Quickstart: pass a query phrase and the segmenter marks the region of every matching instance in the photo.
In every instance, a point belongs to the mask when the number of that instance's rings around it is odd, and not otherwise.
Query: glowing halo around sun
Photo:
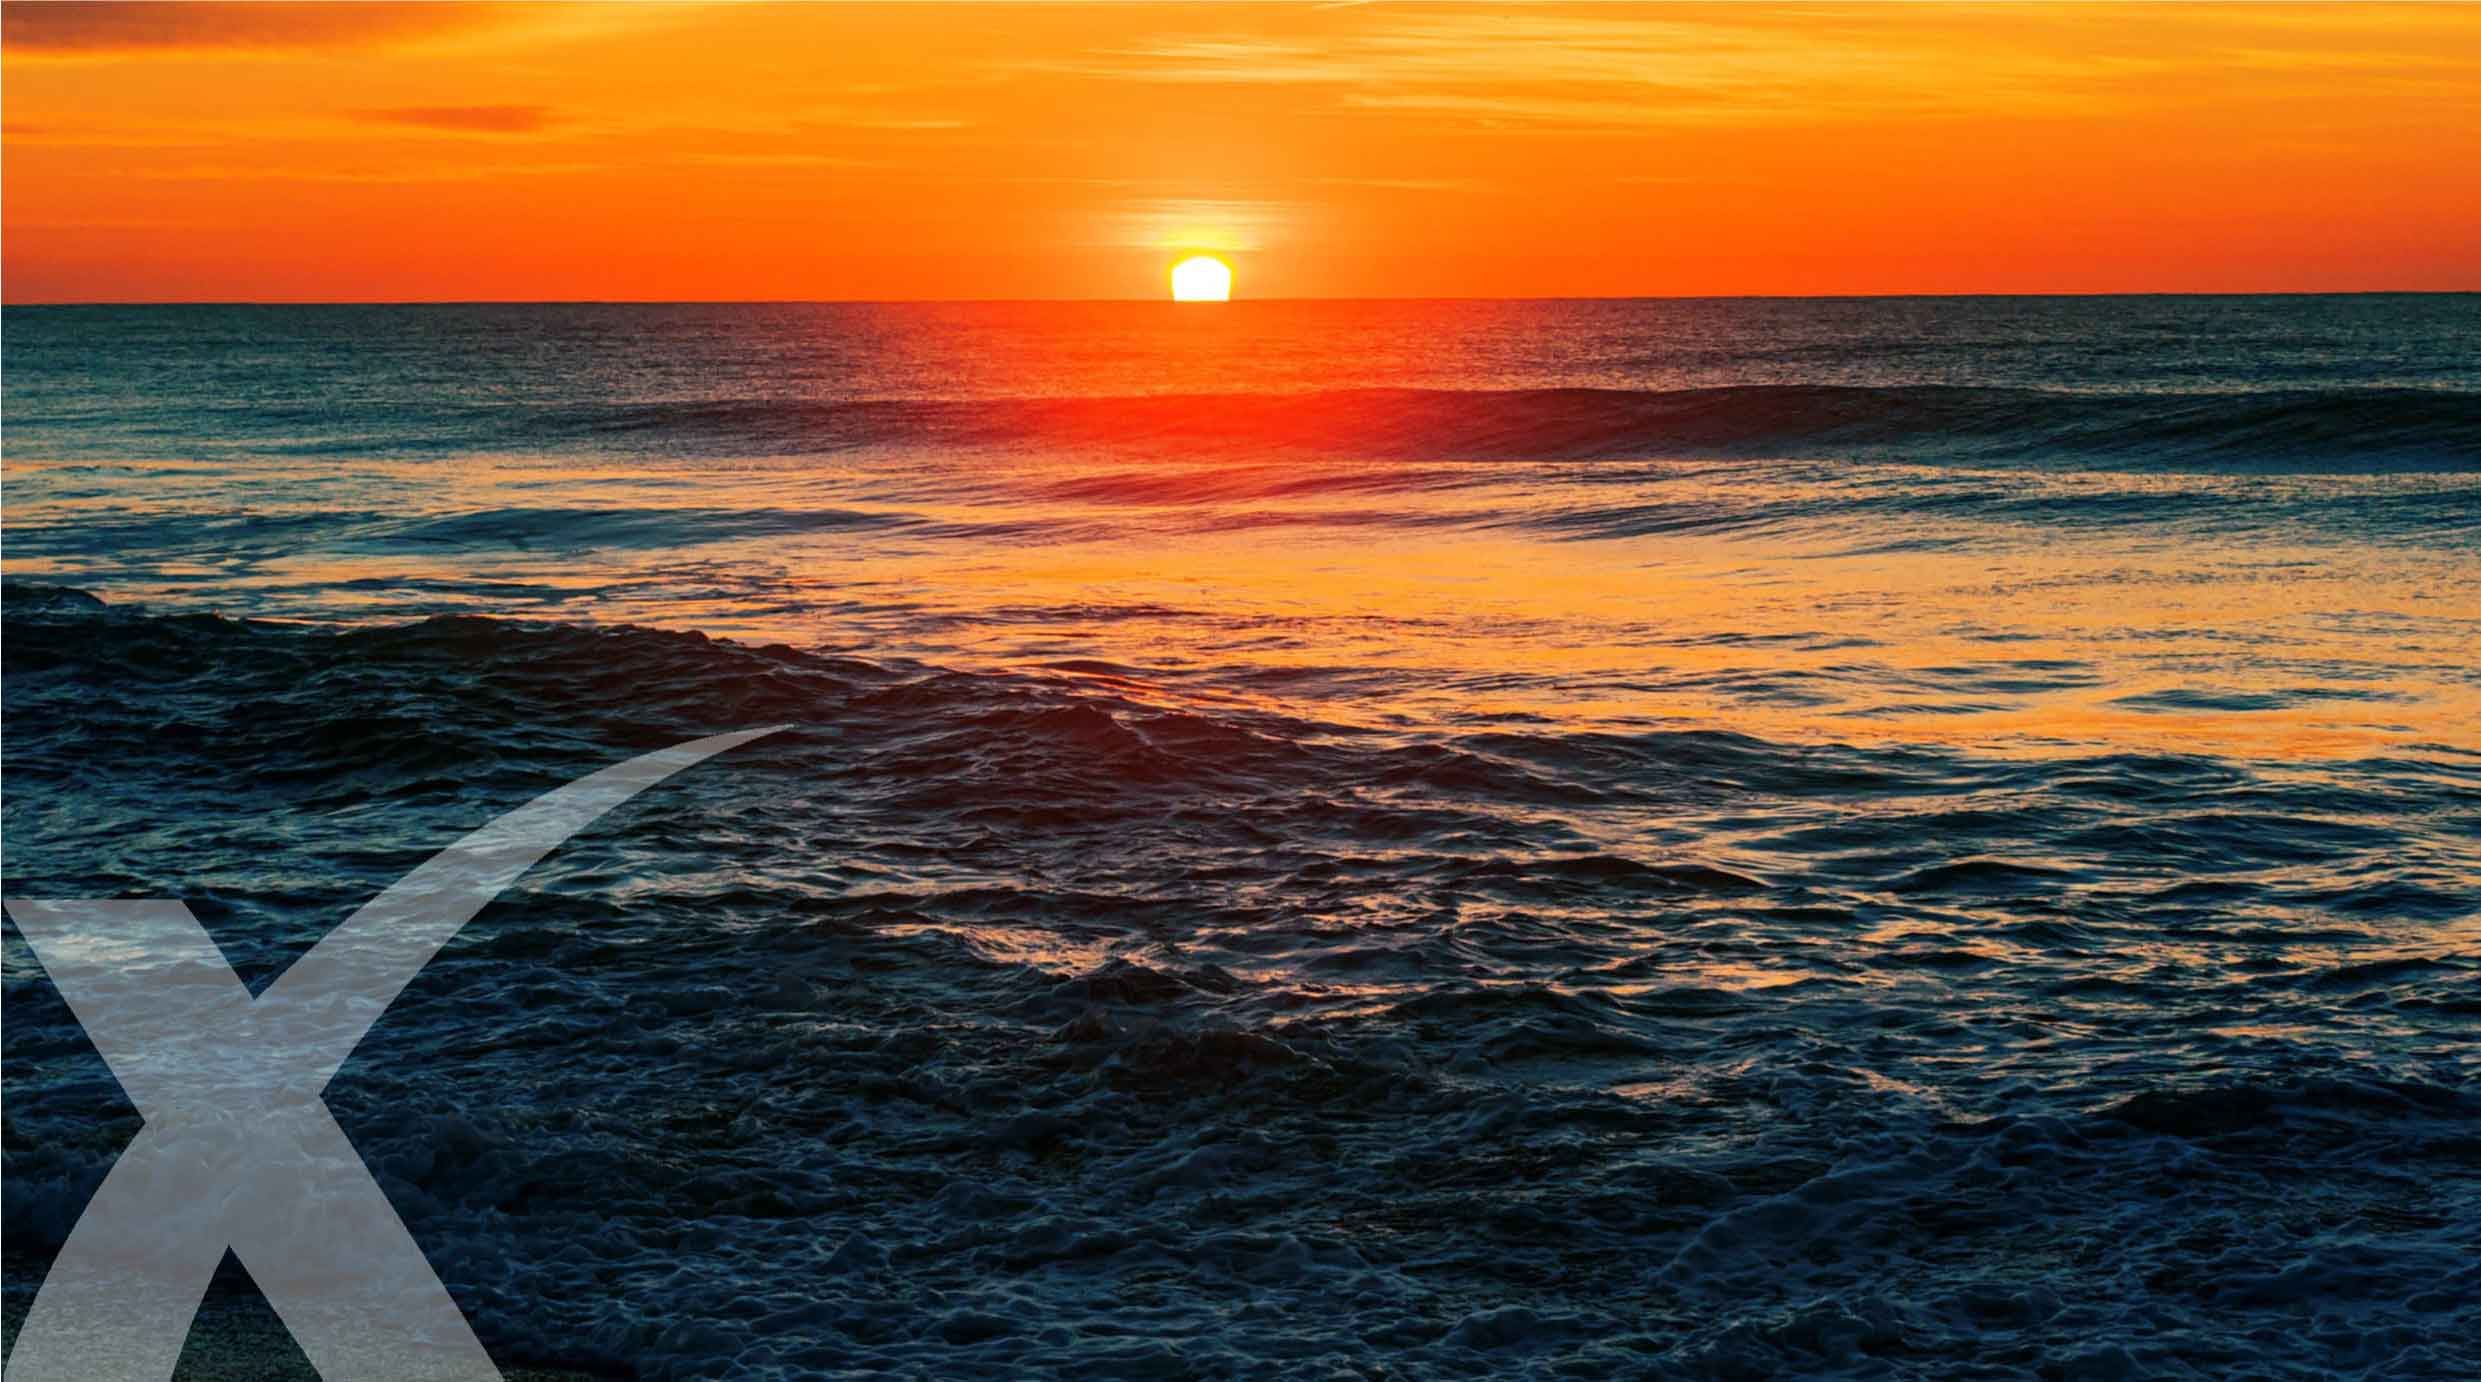
[[[1211,256],[1200,255],[1186,258],[1174,265],[1170,273],[1172,296],[1178,302],[1228,301],[1231,291],[1232,273],[1228,265]]]

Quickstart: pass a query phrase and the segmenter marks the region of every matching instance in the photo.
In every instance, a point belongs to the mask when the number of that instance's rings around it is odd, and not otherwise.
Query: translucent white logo
[[[144,1125],[95,1193],[41,1285],[6,1363],[9,1382],[170,1379],[211,1277],[229,1247],[323,1378],[497,1379],[500,1374],[322,1100],[325,1087],[362,1037],[433,956],[484,906],[551,850],[639,792],[705,759],[784,727],[707,737],[635,758],[548,793],[463,837],[362,907],[254,999],[185,905],[169,900],[6,901],[6,910],[144,1118]]]

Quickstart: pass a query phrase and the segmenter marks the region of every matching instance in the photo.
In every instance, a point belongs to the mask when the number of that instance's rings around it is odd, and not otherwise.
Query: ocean
[[[649,791],[537,865],[420,974],[326,1090],[334,1113],[497,1362],[630,1377],[2481,1376],[2481,296],[1790,300],[7,308],[5,319],[5,883],[8,896],[182,898],[254,990],[381,888],[486,819],[629,755],[729,729],[790,726]],[[5,1286],[13,1321],[139,1119],[12,925],[5,951]]]

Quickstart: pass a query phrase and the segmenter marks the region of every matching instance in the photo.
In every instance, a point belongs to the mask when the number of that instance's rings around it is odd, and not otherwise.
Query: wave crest
[[[760,398],[556,408],[478,417],[469,445],[560,445],[668,452],[798,454],[890,446],[1161,448],[1192,454],[1314,452],[1375,458],[1575,460],[1656,456],[1702,457],[1900,455],[1909,459],[2074,460],[2159,468],[2232,464],[2265,468],[2446,469],[2481,467],[2481,394],[2425,389],[2359,389],[2224,393],[2082,393],[1962,386],[1752,385],[1662,390],[1567,388],[1492,390],[1359,389],[1289,394],[1179,395],[1057,399],[804,401]]]

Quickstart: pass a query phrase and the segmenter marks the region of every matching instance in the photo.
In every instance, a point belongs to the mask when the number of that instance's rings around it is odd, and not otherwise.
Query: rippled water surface
[[[656,1376],[961,1375],[2474,1375],[2481,1349],[2481,298],[1148,305],[10,309],[6,321],[6,884],[11,895],[184,897],[255,985],[407,868],[495,813],[636,750],[758,723],[794,726],[668,784],[567,845],[468,928],[364,1041],[329,1101],[498,1359]],[[12,929],[7,948],[6,1287],[21,1302],[137,1120]]]

